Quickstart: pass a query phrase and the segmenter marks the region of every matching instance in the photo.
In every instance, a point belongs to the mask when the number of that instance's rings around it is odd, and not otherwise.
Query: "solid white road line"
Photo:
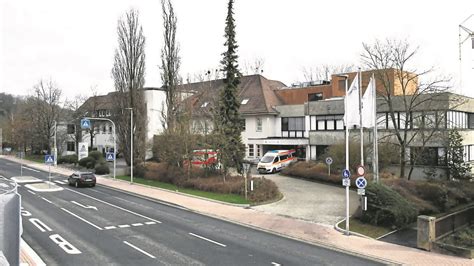
[[[131,225],[136,227],[137,226],[141,226],[144,224],[142,223],[135,223],[133,224]]]
[[[30,190],[27,190],[28,192],[34,195],[36,195],[36,193]]]
[[[134,212],[113,204],[96,198],[80,192],[67,188],[65,188],[65,189],[70,191],[84,196],[95,200],[99,202],[103,203],[116,208],[130,213],[143,218],[153,221],[157,223],[163,223],[159,221],[141,214]]]
[[[89,221],[88,221],[85,219],[75,214],[64,208],[60,208],[64,211],[85,222],[94,227],[98,229],[99,230],[103,230],[102,228]]]
[[[281,264],[274,262],[273,262],[270,264],[277,266],[281,266]]]
[[[39,171],[35,169],[30,168],[25,166],[23,166],[23,168],[31,171],[39,173],[41,171]]]
[[[193,236],[201,239],[212,243],[223,247],[226,247],[226,245],[212,240],[204,237],[202,236],[197,235],[192,233],[188,233]]]
[[[107,230],[111,229],[115,229],[118,227],[114,226],[107,226],[103,228]]]
[[[122,225],[118,225],[119,228],[127,228],[131,226],[127,224],[126,224]]]
[[[155,259],[156,257],[141,249],[126,241],[124,241],[122,242],[129,246],[146,255],[150,257],[151,258]]]
[[[145,222],[146,225],[150,225],[157,224],[155,222]]]
[[[49,200],[43,197],[41,197],[43,200],[49,203],[53,204],[54,203]]]
[[[53,181],[59,184],[63,184],[63,185],[67,184],[65,181],[57,180],[55,181]]]

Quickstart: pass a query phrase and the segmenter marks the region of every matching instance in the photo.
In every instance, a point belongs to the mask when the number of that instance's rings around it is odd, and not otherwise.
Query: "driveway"
[[[275,182],[284,196],[282,200],[270,204],[252,207],[254,209],[260,211],[309,221],[332,226],[337,222],[345,218],[345,212],[346,208],[345,199],[345,190],[341,185],[340,187],[313,182],[284,176],[277,174],[264,175],[264,177]],[[350,215],[355,212],[359,204],[359,197],[355,191],[350,191]]]

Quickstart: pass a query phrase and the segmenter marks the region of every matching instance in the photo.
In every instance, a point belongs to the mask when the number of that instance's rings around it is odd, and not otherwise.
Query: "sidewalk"
[[[346,236],[336,231],[333,227],[261,212],[251,209],[227,205],[187,196],[160,189],[134,184],[132,185],[128,182],[98,177],[97,180],[99,184],[159,200],[177,204],[199,213],[247,226],[330,248],[361,256],[382,259],[385,263],[419,265],[474,265],[472,260],[423,251],[418,249],[401,246],[380,241],[353,236]],[[70,175],[73,171],[58,166],[54,171],[64,175]],[[30,167],[34,167],[41,170],[48,170],[46,165],[35,163],[28,163]],[[0,156],[16,162],[16,158]]]

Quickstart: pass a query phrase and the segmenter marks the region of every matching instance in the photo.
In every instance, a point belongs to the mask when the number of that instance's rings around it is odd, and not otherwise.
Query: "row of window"
[[[408,128],[412,129],[421,128],[446,128],[451,129],[455,128],[462,129],[474,129],[474,113],[469,113],[453,111],[443,112],[445,111],[429,111],[425,112],[412,112],[407,121],[406,113],[400,112],[395,112],[393,116],[389,113],[377,113],[377,129],[394,129],[395,127],[402,129]],[[310,131],[333,130],[344,130],[343,115],[327,115],[325,116],[310,116]],[[283,130],[283,121],[282,123],[282,132]]]
[[[251,157],[255,157],[255,153],[257,158],[261,157],[260,156],[260,152],[261,148],[259,147],[262,145],[248,144],[247,148],[248,150],[248,156]]]

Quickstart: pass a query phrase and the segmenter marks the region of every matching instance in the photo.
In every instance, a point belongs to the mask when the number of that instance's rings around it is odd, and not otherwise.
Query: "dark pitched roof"
[[[249,115],[256,114],[275,114],[274,106],[283,104],[283,101],[276,95],[274,91],[286,86],[285,84],[279,81],[269,80],[260,75],[251,75],[247,76],[243,76],[240,80],[240,84],[238,85],[237,98],[240,104],[243,100],[248,99],[247,104],[241,104],[239,109],[240,113]],[[180,85],[180,90],[195,93],[188,100],[191,104],[193,108],[193,114],[204,114],[214,108],[219,98],[220,93],[224,88],[223,78],[218,80],[214,80]]]

